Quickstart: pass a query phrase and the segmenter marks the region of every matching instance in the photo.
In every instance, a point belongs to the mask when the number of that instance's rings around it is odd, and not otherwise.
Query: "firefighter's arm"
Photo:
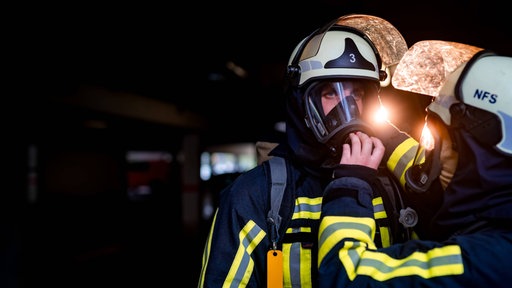
[[[376,134],[375,136],[381,140],[385,147],[385,153],[382,162],[392,173],[401,184],[403,188],[405,185],[405,171],[412,165],[418,146],[418,141],[408,134],[402,131],[392,124],[387,122],[378,128],[380,129],[375,129]]]
[[[258,167],[239,176],[221,192],[221,196],[204,249],[201,272],[198,287],[260,287],[266,280],[266,257],[270,242],[267,236],[267,207],[264,203],[269,203],[266,177],[263,166]]]
[[[373,217],[372,190],[370,183],[376,175],[376,170],[367,167],[355,165],[339,166],[334,173],[335,179],[325,188],[322,206],[321,221],[319,229],[319,250],[318,258],[320,287],[346,287],[355,279],[355,270],[358,264],[353,262],[352,256],[362,253],[367,249],[376,249],[374,238],[376,231],[376,223]]]

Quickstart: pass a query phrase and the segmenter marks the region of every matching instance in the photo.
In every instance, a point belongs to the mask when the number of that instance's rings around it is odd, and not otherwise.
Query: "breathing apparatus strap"
[[[269,165],[271,172],[271,178],[270,207],[267,218],[268,221],[271,225],[270,234],[273,245],[273,249],[276,249],[277,243],[279,240],[279,229],[282,219],[279,213],[280,208],[286,186],[286,182],[287,174],[285,160],[284,158],[274,156],[269,159]]]
[[[283,288],[283,258],[282,251],[278,249],[277,244],[280,239],[279,234],[279,230],[282,218],[279,214],[281,204],[286,186],[287,173],[285,159],[280,157],[274,156],[268,160],[271,174],[270,208],[267,220],[270,227],[269,232],[272,243],[272,247],[267,253],[267,287],[272,288]]]

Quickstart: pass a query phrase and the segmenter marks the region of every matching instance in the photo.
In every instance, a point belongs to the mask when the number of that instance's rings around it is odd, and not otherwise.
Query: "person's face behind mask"
[[[375,99],[378,101],[378,88],[376,84],[372,82],[359,79],[337,79],[333,80],[324,80],[313,83],[305,90],[306,119],[307,125],[314,134],[318,142],[325,144],[330,151],[322,166],[329,168],[339,164],[341,157],[342,150],[342,145],[350,142],[349,138],[349,134],[353,132],[360,131],[370,136],[374,135],[373,129],[362,115],[362,111],[368,114],[369,99]]]
[[[353,112],[350,114],[363,114],[363,105],[362,101],[365,94],[364,88],[361,83],[357,82],[345,81],[340,85],[340,82],[332,82],[326,83],[321,86],[321,101],[323,110],[327,116],[342,100],[349,105],[353,105],[355,103],[357,106],[358,113]],[[348,107],[354,112],[356,107]],[[352,99],[347,101],[348,97],[352,97]]]
[[[368,83],[363,81],[342,79],[334,81],[321,81],[313,84],[306,90],[306,104],[307,116],[306,120],[309,126],[313,131],[318,141],[322,143],[345,141],[350,132],[361,131],[371,135],[371,129],[363,120],[362,113],[368,97]]]

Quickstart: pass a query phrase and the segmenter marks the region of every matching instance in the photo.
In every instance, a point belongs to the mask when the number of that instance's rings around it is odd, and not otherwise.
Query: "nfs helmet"
[[[434,101],[426,109],[439,116],[446,125],[461,127],[467,131],[484,144],[493,146],[497,151],[512,157],[512,57],[502,56],[488,50],[474,46],[455,42],[436,40],[424,40],[414,44],[405,55],[398,66],[392,81],[395,88],[434,97]]]
[[[396,69],[392,81],[395,88],[432,97],[432,101],[427,108],[427,117],[424,130],[420,139],[420,146],[412,165],[405,173],[406,181],[412,191],[422,193],[429,190],[432,184],[441,174],[444,161],[447,154],[441,153],[443,140],[435,130],[438,122],[444,123],[450,132],[450,138],[456,143],[451,145],[459,153],[466,153],[482,160],[469,163],[471,157],[459,157],[457,167],[471,167],[478,163],[480,171],[487,171],[487,164],[498,167],[498,161],[510,161],[512,153],[512,57],[501,56],[491,51],[478,47],[456,42],[436,40],[426,40],[415,43],[403,57]],[[498,153],[505,155],[507,160],[489,160]],[[452,172],[443,177],[445,187],[451,180]],[[471,149],[471,153],[461,149]],[[488,179],[487,183],[496,183]],[[432,126],[429,120],[432,116]],[[490,173],[485,177],[491,177]]]

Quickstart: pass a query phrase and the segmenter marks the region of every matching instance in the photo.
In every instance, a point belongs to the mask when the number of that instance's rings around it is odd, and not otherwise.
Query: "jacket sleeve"
[[[405,172],[411,165],[418,148],[418,141],[408,134],[398,129],[397,127],[390,123],[384,123],[379,129],[375,129],[375,136],[379,138],[383,143],[385,147],[385,154],[383,158],[383,161],[385,165],[393,174],[403,187],[405,187]]]
[[[266,214],[268,210],[268,196],[266,174],[261,164],[252,170],[241,175],[229,186],[222,191],[219,206],[216,211],[204,249],[201,272],[198,287],[263,287],[266,283],[266,256],[270,243],[267,236]]]
[[[488,233],[475,233],[457,236],[443,242],[419,240],[411,240],[384,248],[377,248],[374,242],[376,223],[373,217],[371,176],[372,170],[366,167],[347,167],[346,171],[333,174],[340,177],[333,180],[325,189],[322,205],[321,219],[318,238],[319,244],[318,260],[319,274],[319,287],[474,287],[489,286],[502,287],[512,279],[511,273],[506,272],[510,264],[509,256],[495,252],[499,249],[512,249],[510,240],[512,235],[511,231],[495,231]],[[350,177],[350,170],[359,170]],[[362,173],[364,168],[369,169],[366,173]]]

